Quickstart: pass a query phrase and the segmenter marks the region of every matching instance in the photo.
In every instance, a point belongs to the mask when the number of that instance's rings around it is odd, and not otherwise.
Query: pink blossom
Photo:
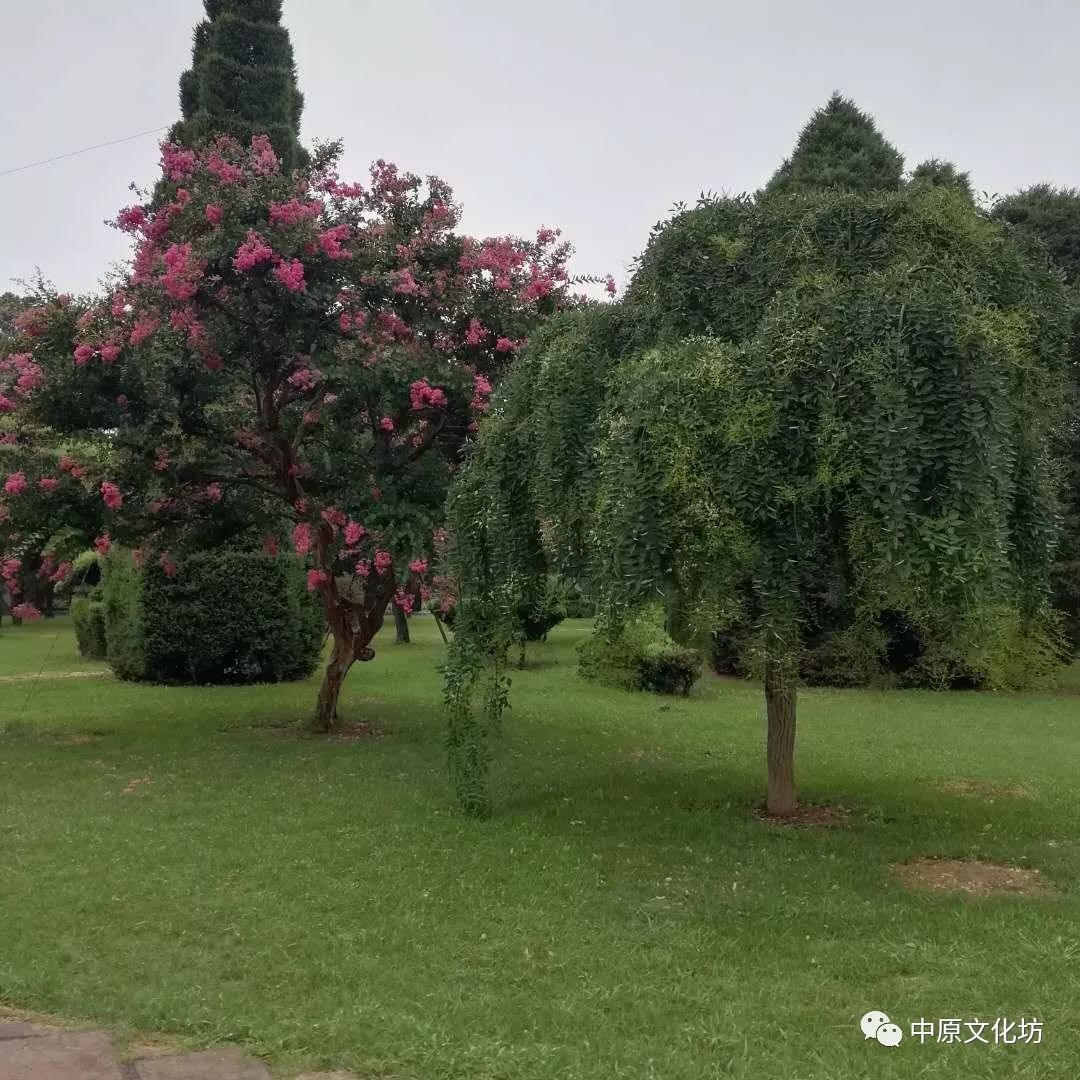
[[[189,301],[196,293],[205,268],[205,264],[193,258],[191,243],[171,244],[162,257],[167,270],[161,278],[162,287],[171,298],[180,301]]]
[[[27,603],[22,603],[12,607],[10,613],[13,618],[21,620],[25,622],[38,620],[42,617],[40,612],[33,604]]]
[[[273,257],[273,251],[256,232],[250,231],[247,237],[239,246],[233,259],[233,267],[238,271],[243,272],[250,271],[258,265],[270,261]]]
[[[67,580],[73,572],[73,564],[69,561],[62,561],[49,576],[49,580],[54,584],[59,584]]]
[[[0,413],[7,413],[14,412],[17,406],[11,399],[7,398],[4,394],[0,393]]]
[[[276,557],[279,552],[279,548],[277,538],[272,535],[268,535],[263,538],[262,545],[262,549],[265,554],[271,557]]]
[[[17,558],[9,558],[0,563],[0,578],[10,587],[14,586],[17,582],[17,578],[22,566],[21,560]]]
[[[171,143],[162,144],[161,153],[161,164],[162,170],[167,179],[175,181],[180,180],[192,175],[195,169],[196,157],[195,153]]]
[[[5,493],[10,496],[16,496],[20,495],[28,489],[28,483],[24,472],[20,471],[8,475],[4,487]]]
[[[95,351],[92,345],[82,343],[77,346],[74,351],[74,357],[75,363],[79,366],[84,366],[93,356]]]
[[[111,539],[107,532],[95,538],[94,547],[99,555],[104,556],[108,554],[111,546]]]
[[[361,560],[356,564],[355,569],[356,574],[365,579],[369,577],[371,572],[371,565],[369,560]]]
[[[327,522],[335,531],[344,527],[347,522],[347,518],[344,512],[338,508],[327,508],[322,510],[320,515],[323,520]]]
[[[384,574],[392,565],[392,557],[388,551],[380,550],[376,552],[374,559],[374,565],[376,572],[380,575]]]
[[[224,215],[223,209],[218,204],[207,204],[204,211],[207,222],[216,227],[221,225]]]
[[[115,222],[117,228],[126,232],[135,232],[142,228],[147,219],[145,208],[140,205],[133,205],[120,211]]]
[[[292,541],[294,549],[299,556],[306,556],[312,548],[313,542],[313,536],[310,524],[306,523],[298,523],[292,531]]]
[[[400,588],[395,591],[393,600],[394,604],[402,610],[406,615],[411,614],[413,607],[413,597]]]
[[[120,354],[121,350],[121,346],[113,342],[103,344],[100,350],[100,355],[103,363],[110,364],[116,361]]]
[[[169,467],[171,463],[169,451],[163,447],[158,447],[155,452],[155,459],[153,467],[155,471],[160,472],[166,471]]]
[[[54,492],[60,485],[60,480],[52,477],[44,477],[39,480],[37,485],[39,489],[46,494]]]
[[[325,570],[319,569],[310,569],[307,575],[307,588],[310,593],[325,585],[329,582],[329,575]]]
[[[331,260],[338,261],[351,258],[351,253],[341,246],[343,241],[348,240],[353,230],[347,225],[341,225],[326,230],[319,235],[318,244],[321,249]]]
[[[303,263],[298,260],[284,261],[274,268],[273,274],[282,285],[290,292],[298,292],[307,290],[304,278],[305,269]]]
[[[303,221],[318,217],[324,211],[324,205],[320,200],[302,201],[295,198],[287,202],[270,204],[269,209],[269,220],[272,225],[288,227],[294,226]]]
[[[136,322],[130,334],[130,342],[132,346],[138,346],[156,332],[160,324],[160,320],[154,314],[142,313]]]
[[[608,274],[605,279],[605,289],[608,294],[613,297],[616,295],[617,291],[616,283],[612,275]]]
[[[447,404],[447,399],[443,389],[431,387],[426,378],[414,381],[410,386],[410,399],[411,407],[415,412],[428,408],[444,408]]]
[[[321,377],[321,372],[316,369],[312,369],[304,367],[288,377],[287,382],[295,388],[306,392],[314,389]]]
[[[553,242],[561,233],[561,230],[542,227],[537,231],[537,243],[542,246],[546,246]]]
[[[280,169],[280,161],[275,153],[268,137],[264,134],[259,134],[252,137],[251,144],[252,168],[257,175],[264,176],[276,174]]]
[[[392,432],[395,426],[392,418],[388,416],[383,416],[379,422],[379,426],[383,431]]]
[[[74,479],[80,479],[84,476],[85,471],[81,465],[73,458],[69,455],[63,454],[58,462],[58,466],[61,471],[69,473]]]
[[[115,511],[120,509],[123,503],[123,497],[118,486],[109,481],[103,481],[100,486],[100,490],[104,504],[111,510]]]
[[[169,553],[164,553],[160,558],[159,563],[163,571],[167,577],[172,578],[178,574],[179,570],[178,566]]]
[[[219,503],[222,499],[222,489],[220,483],[214,482],[207,486],[205,493],[206,498],[212,502]]]
[[[517,351],[518,343],[511,339],[504,337],[498,337],[496,344],[496,351],[501,353]]]
[[[350,520],[346,525],[344,531],[344,538],[345,542],[348,547],[355,547],[363,538],[366,534],[366,530],[363,525]]]
[[[242,169],[224,159],[221,154],[215,151],[206,159],[206,168],[209,173],[217,178],[223,186],[230,186],[240,182],[245,177]]]
[[[408,295],[415,295],[419,294],[421,290],[420,286],[415,280],[409,268],[404,268],[393,274],[394,282],[394,292],[399,294]]]
[[[428,563],[426,559],[418,558],[409,563],[409,570],[416,574],[421,575],[425,574],[428,570]]]
[[[474,346],[481,344],[485,338],[489,336],[490,331],[482,326],[479,320],[474,317],[470,321],[466,337],[467,344]]]

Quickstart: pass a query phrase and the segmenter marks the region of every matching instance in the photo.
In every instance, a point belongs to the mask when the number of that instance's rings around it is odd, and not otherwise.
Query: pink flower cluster
[[[166,270],[161,279],[161,284],[165,291],[172,299],[185,302],[191,300],[197,292],[206,265],[193,257],[191,243],[177,244],[173,243],[164,253],[163,260]]]
[[[353,521],[349,521],[346,525],[344,531],[344,540],[346,545],[351,548],[355,547],[363,539],[366,534],[366,530],[363,525]]]
[[[342,244],[350,238],[352,233],[351,227],[347,225],[339,225],[326,230],[319,235],[318,246],[332,261],[339,261],[351,258],[351,252],[343,248]]]
[[[17,353],[6,357],[0,357],[0,379],[7,384],[6,388],[18,398],[27,399],[37,389],[44,385],[45,379],[43,370],[33,359],[30,353]],[[3,397],[2,401],[8,404],[0,403],[0,412],[11,412],[16,410],[16,401]]]
[[[8,475],[4,487],[5,494],[13,497],[21,495],[28,489],[29,485],[25,473],[20,471]]]
[[[445,408],[448,402],[445,394],[442,389],[432,387],[426,378],[414,381],[410,386],[410,403],[413,410],[418,411],[430,408]]]
[[[471,401],[471,408],[477,412],[484,412],[488,409],[490,396],[493,390],[492,384],[483,374],[475,374],[474,379],[474,395]]]
[[[107,532],[95,538],[94,547],[98,554],[104,556],[108,554],[111,547],[111,538]]]
[[[248,272],[263,263],[270,262],[275,254],[258,233],[250,231],[246,239],[240,244],[233,258],[233,268],[240,272]]]
[[[196,155],[194,151],[188,150],[171,143],[164,143],[161,148],[161,165],[164,176],[168,179],[174,181],[182,180],[194,174],[196,161]]]
[[[301,261],[296,259],[283,261],[275,267],[273,273],[276,279],[290,292],[300,292],[306,290],[305,275],[305,267]]]
[[[53,477],[44,477],[38,480],[38,489],[45,494],[50,494],[56,491],[60,484],[60,479]]]
[[[319,569],[310,569],[307,575],[307,585],[308,591],[314,591],[321,587],[326,585],[329,581],[329,575],[325,570]]]
[[[294,226],[304,221],[317,218],[325,209],[324,204],[319,200],[308,200],[304,201],[295,198],[283,203],[273,203],[268,206],[269,220],[272,225],[288,227]]]
[[[10,613],[13,618],[26,622],[38,620],[42,617],[41,613],[33,604],[24,602],[12,607]]]
[[[391,568],[393,560],[389,552],[382,550],[378,550],[375,555],[374,560],[374,568],[379,575],[383,575]]]
[[[117,485],[109,481],[103,481],[100,486],[100,492],[104,503],[108,509],[115,511],[120,509],[123,504],[123,497]]]
[[[298,555],[302,557],[307,555],[311,549],[313,544],[313,535],[311,525],[307,523],[298,523],[292,531],[292,541],[294,549]]]
[[[466,343],[471,346],[478,346],[490,335],[491,331],[483,327],[479,320],[473,317],[470,321],[466,337]]]

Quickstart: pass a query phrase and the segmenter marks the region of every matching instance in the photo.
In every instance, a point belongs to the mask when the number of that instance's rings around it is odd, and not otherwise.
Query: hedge
[[[324,619],[316,600],[306,591],[303,570],[296,558],[234,551],[197,553],[182,560],[179,573],[170,578],[155,560],[139,570],[129,552],[114,548],[106,563],[104,597],[108,660],[118,676],[129,680],[187,684],[242,684],[298,680],[310,676],[317,665],[324,635]]]
[[[86,659],[106,660],[107,652],[105,620],[105,606],[101,599],[82,597],[71,601],[70,611],[80,655]]]

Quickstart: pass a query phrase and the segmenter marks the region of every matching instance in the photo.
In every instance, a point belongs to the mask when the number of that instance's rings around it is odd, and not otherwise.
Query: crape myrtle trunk
[[[766,810],[770,815],[782,817],[792,815],[796,804],[794,758],[796,727],[796,684],[794,678],[786,672],[780,659],[766,659],[764,686],[767,720],[767,787]]]

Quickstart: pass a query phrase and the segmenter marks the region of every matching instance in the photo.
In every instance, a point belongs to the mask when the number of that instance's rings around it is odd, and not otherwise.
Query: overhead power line
[[[9,175],[45,165],[100,149],[131,141],[167,130],[168,125],[144,131],[118,139],[100,143],[38,161],[5,170],[0,170],[0,176]]]

